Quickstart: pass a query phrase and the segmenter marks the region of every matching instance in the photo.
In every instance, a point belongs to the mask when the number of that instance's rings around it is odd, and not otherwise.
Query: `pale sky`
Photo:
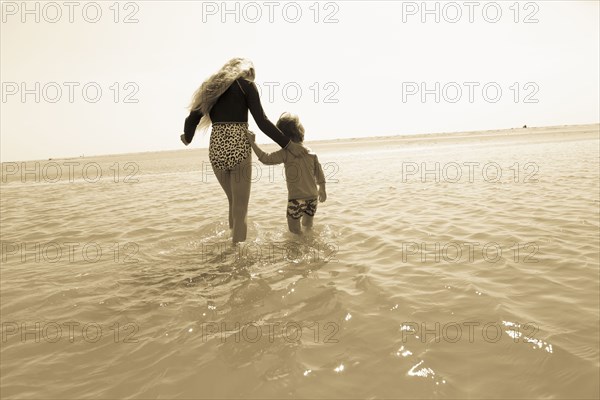
[[[306,141],[388,135],[481,130],[531,126],[595,123],[599,122],[599,2],[593,1],[488,2],[479,0],[471,9],[467,2],[426,2],[432,14],[423,14],[422,2],[391,1],[281,2],[227,2],[230,13],[224,13],[223,2],[175,1],[148,1],[120,2],[117,16],[114,1],[79,2],[71,9],[63,3],[28,2],[31,14],[24,13],[21,1],[3,1],[2,6],[1,47],[1,77],[2,85],[0,158],[9,161],[179,149],[184,147],[179,140],[191,95],[201,82],[234,56],[246,57],[254,61],[264,108],[273,123],[284,110],[298,114],[306,129]],[[207,147],[208,135],[196,137],[191,147]],[[260,143],[271,141],[250,121]],[[422,102],[420,88],[431,90]],[[436,81],[439,85],[439,103],[435,103]],[[101,12],[98,22],[92,24],[98,8]],[[97,102],[93,102],[98,87],[102,92]],[[123,23],[126,16],[138,22]],[[124,102],[126,96],[138,103]]]

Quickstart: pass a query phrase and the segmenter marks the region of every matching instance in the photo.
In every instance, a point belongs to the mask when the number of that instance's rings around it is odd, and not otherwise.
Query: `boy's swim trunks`
[[[287,216],[296,219],[302,218],[303,213],[311,217],[315,215],[317,207],[317,198],[313,199],[301,200],[289,200],[287,208]]]

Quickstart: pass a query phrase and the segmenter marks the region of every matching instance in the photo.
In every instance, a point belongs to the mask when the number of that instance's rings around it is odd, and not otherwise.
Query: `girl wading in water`
[[[233,232],[232,239],[234,243],[246,241],[247,225],[246,221],[251,185],[251,172],[252,152],[246,133],[248,129],[248,111],[249,109],[259,129],[283,148],[288,149],[292,154],[300,156],[308,152],[305,148],[291,141],[267,118],[263,110],[257,88],[254,82],[255,70],[251,61],[241,58],[234,58],[225,64],[220,70],[205,81],[195,92],[190,108],[190,115],[185,119],[184,130],[180,140],[187,146],[192,140],[197,129],[205,132],[212,123],[209,150],[209,157],[214,172],[227,197],[229,204],[229,226]]]

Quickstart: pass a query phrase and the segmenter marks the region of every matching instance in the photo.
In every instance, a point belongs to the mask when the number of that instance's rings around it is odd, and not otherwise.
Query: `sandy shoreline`
[[[5,162],[1,164],[0,185],[6,188],[35,184],[74,183],[83,181],[88,183],[107,182],[136,182],[140,176],[155,175],[183,174],[211,170],[207,148],[188,147],[177,150],[137,153],[104,155],[74,158],[55,158],[47,160],[14,162]],[[410,155],[425,149],[429,151],[437,151],[442,148],[456,146],[475,148],[482,146],[505,146],[577,141],[584,140],[598,140],[600,136],[600,124],[467,132],[394,136],[388,136],[320,141],[307,141],[306,145],[319,154],[326,154],[325,161],[334,162],[338,158],[348,154],[360,155],[367,152],[396,151],[407,151]],[[268,152],[276,151],[279,147],[273,143],[260,145]]]
[[[504,142],[525,141],[540,142],[562,140],[573,140],[592,139],[600,137],[600,123],[594,124],[570,125],[563,125],[543,127],[516,128],[478,131],[414,134],[406,134],[383,136],[376,136],[361,138],[346,138],[330,140],[323,140],[305,141],[306,145],[316,147],[338,147],[354,146],[358,144],[369,146],[380,146],[384,143],[388,145],[400,144],[405,145],[413,145],[417,144],[430,145],[441,143],[446,145],[470,141],[483,142]],[[82,157],[54,157],[42,160],[24,160],[1,162],[3,176],[5,172],[4,164],[29,163],[55,161],[70,161],[83,160],[92,161],[100,159],[108,160],[114,158],[134,157],[140,160],[147,158],[155,158],[159,155],[166,156],[170,153],[177,154],[184,151],[207,152],[207,148],[196,148],[192,147],[175,150],[168,150],[100,155],[94,155]],[[272,144],[261,144],[267,148]],[[313,135],[318,137],[318,131]]]

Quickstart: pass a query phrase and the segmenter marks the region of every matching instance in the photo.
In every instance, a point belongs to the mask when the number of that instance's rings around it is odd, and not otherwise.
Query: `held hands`
[[[251,131],[247,130],[249,131],[246,131],[246,135],[250,143],[251,144],[255,143],[255,134]]]

